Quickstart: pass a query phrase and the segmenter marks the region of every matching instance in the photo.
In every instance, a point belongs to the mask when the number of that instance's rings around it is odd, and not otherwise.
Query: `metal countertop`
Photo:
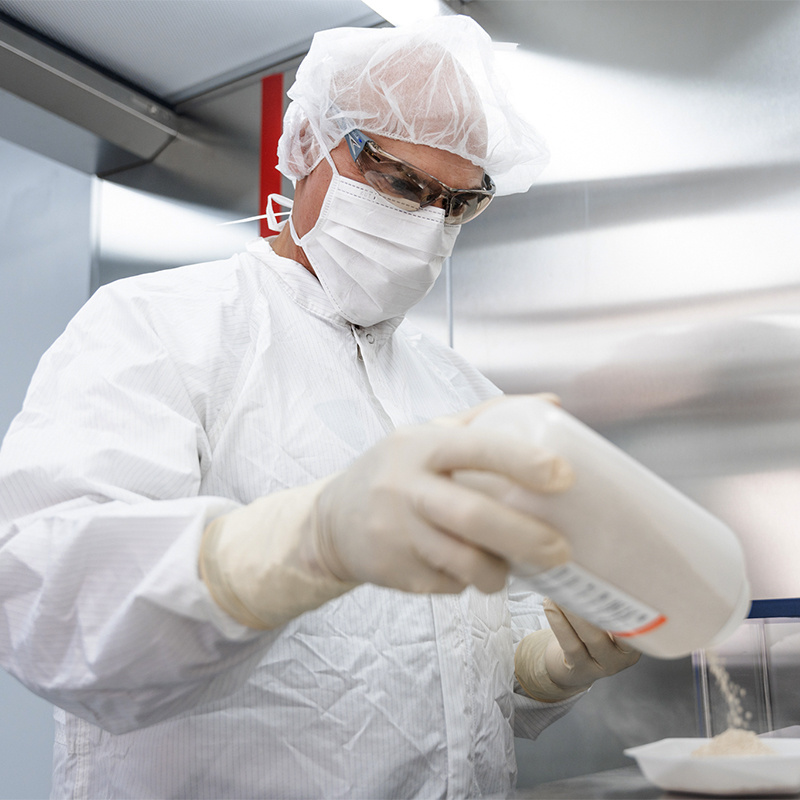
[[[597,800],[604,799],[627,800],[686,800],[710,800],[708,795],[677,794],[663,791],[646,780],[638,768],[630,766],[542,784],[532,789],[519,789],[511,796],[512,800]],[[715,800],[725,800],[720,796],[715,796]]]

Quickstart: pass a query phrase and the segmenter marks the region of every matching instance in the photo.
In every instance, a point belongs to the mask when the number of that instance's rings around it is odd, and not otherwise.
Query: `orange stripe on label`
[[[612,631],[611,632],[615,637],[626,638],[637,636],[651,631],[659,627],[667,621],[667,618],[663,615],[661,615],[654,620],[638,629],[631,631],[620,632]]]

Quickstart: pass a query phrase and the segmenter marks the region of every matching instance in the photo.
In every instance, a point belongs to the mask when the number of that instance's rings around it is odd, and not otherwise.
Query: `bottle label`
[[[667,617],[572,562],[526,577],[537,591],[549,597],[558,604],[618,637],[633,637],[654,630],[666,622]]]

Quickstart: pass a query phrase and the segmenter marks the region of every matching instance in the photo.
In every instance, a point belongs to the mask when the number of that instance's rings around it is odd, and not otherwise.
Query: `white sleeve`
[[[547,703],[531,699],[514,679],[514,733],[517,737],[535,739],[548,726],[566,714],[583,694],[578,695],[559,702]],[[516,578],[512,575],[509,579],[508,593],[512,624],[513,643],[514,651],[520,642],[528,633],[550,627],[542,606],[543,596],[530,589],[522,579]]]
[[[116,734],[147,725],[236,690],[247,678],[274,634],[257,633],[231,620],[214,603],[197,574],[199,539],[209,519],[237,507],[230,499],[197,496],[209,453],[203,423],[174,362],[146,320],[121,297],[101,291],[85,306],[39,364],[21,412],[6,435],[0,459],[0,663],[31,690],[63,708]]]

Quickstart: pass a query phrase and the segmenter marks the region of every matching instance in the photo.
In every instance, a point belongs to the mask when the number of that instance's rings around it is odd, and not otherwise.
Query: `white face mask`
[[[302,248],[331,302],[348,321],[361,326],[369,326],[390,318],[403,315],[428,294],[440,273],[443,262],[451,254],[460,226],[445,226],[443,209],[427,208],[412,212],[404,211],[388,203],[370,187],[333,173],[316,225],[302,237],[298,237],[290,216],[290,230],[295,243]]]

